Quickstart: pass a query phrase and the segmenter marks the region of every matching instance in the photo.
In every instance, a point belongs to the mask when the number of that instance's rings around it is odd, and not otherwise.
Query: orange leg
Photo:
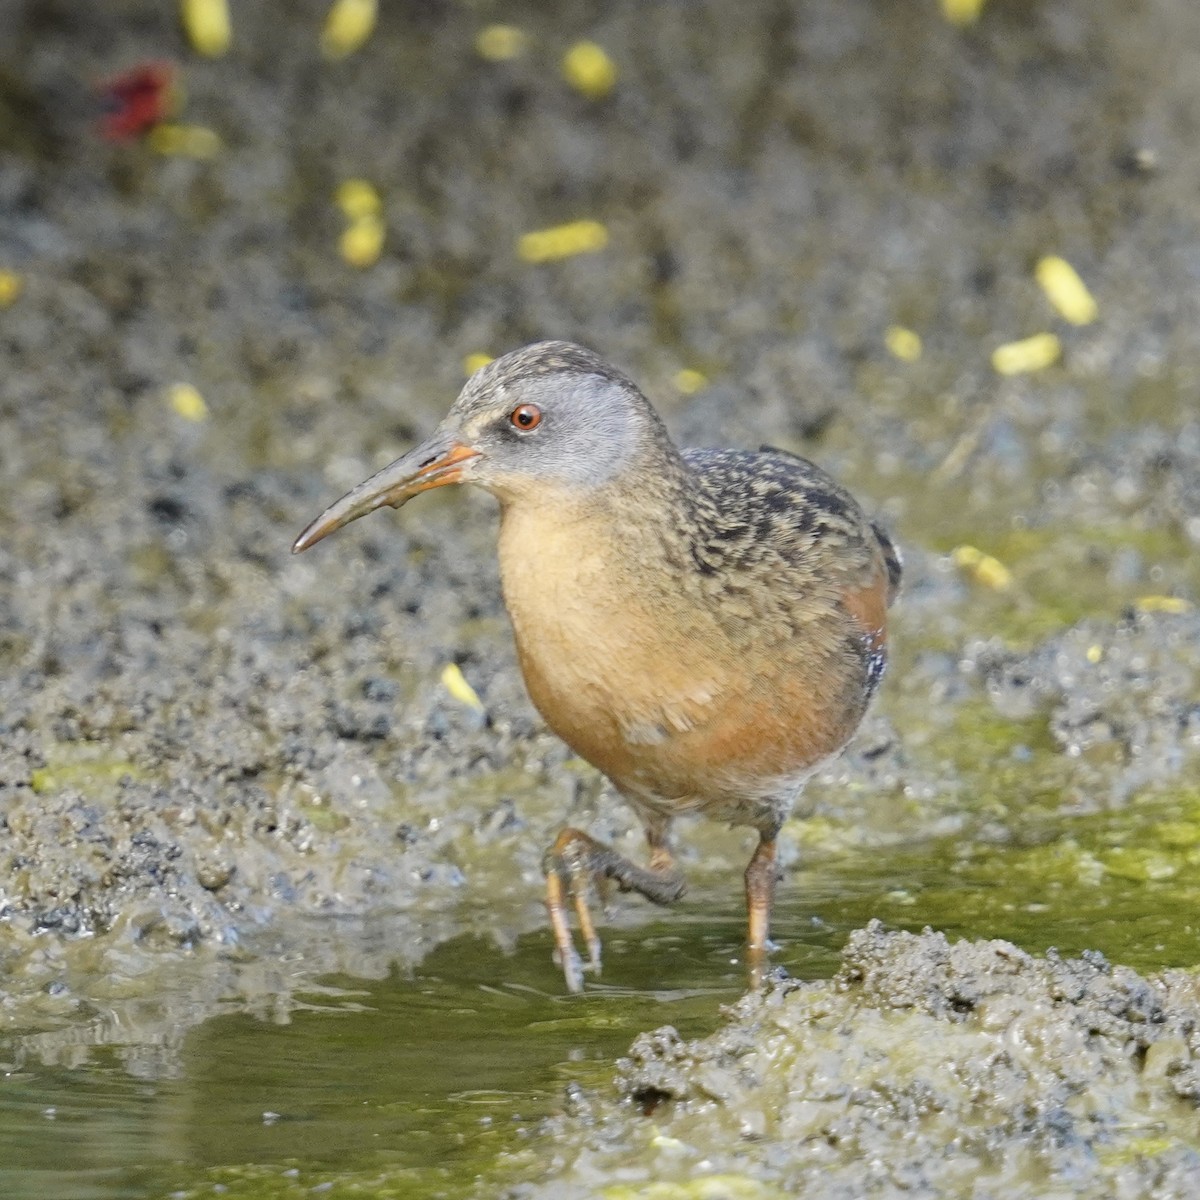
[[[776,844],[774,835],[768,836],[764,831],[746,869],[745,882],[748,916],[747,961],[751,987],[756,988],[761,984],[765,971],[768,951],[773,948],[769,938],[769,928],[778,874],[776,863]]]
[[[575,947],[566,902],[570,897],[588,953],[587,968],[599,975],[601,964],[601,945],[590,910],[589,895],[592,886],[612,879],[622,891],[635,891],[658,904],[668,904],[678,899],[685,891],[685,883],[670,854],[665,828],[656,824],[646,829],[651,851],[649,867],[642,867],[577,828],[563,829],[542,861],[547,881],[547,907],[555,941],[555,957],[562,968],[568,991],[582,991],[584,965]]]

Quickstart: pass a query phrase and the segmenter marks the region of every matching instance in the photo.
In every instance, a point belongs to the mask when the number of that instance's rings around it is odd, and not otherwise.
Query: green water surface
[[[325,979],[291,1014],[269,1021],[237,1013],[206,1021],[187,1035],[180,1057],[158,1078],[140,1078],[102,1047],[77,1068],[9,1065],[0,1085],[0,1194],[13,1200],[123,1200],[134,1197],[453,1196],[537,1169],[548,1150],[538,1122],[562,1107],[568,1083],[608,1087],[613,1063],[637,1033],[669,1022],[687,1037],[710,1032],[745,985],[740,950],[744,917],[731,881],[705,878],[679,909],[665,915],[628,901],[606,934],[606,977],[578,997],[565,995],[542,931],[523,937],[511,955],[477,938],[461,938],[439,947],[411,977]],[[1019,841],[1000,846],[958,837],[839,857],[792,871],[779,898],[777,962],[799,978],[832,975],[846,934],[875,915],[900,928],[936,927],[954,935],[1007,937],[1030,951],[1098,949],[1143,970],[1194,963],[1200,878],[1200,801],[1188,794],[1150,798],[1118,813],[1031,823]]]

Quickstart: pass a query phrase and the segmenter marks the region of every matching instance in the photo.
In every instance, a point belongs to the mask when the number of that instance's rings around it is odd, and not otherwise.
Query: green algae
[[[1144,1158],[1155,1158],[1176,1150],[1187,1144],[1177,1139],[1150,1135],[1131,1138],[1124,1144],[1101,1153],[1100,1160],[1105,1169],[1112,1170]]]
[[[101,755],[84,755],[56,760],[44,767],[34,769],[30,774],[30,786],[36,794],[45,794],[69,788],[86,792],[93,796],[110,792],[122,779],[143,780],[148,777],[146,772],[130,761]]]
[[[1058,749],[1043,715],[1017,720],[1005,718],[984,698],[960,704],[950,721],[934,729],[917,707],[894,714],[902,736],[947,781],[935,805],[889,800],[850,822],[845,812],[788,822],[787,834],[800,849],[800,862],[784,883],[776,932],[784,938],[810,916],[859,926],[874,916],[902,929],[937,928],[962,936],[977,936],[981,929],[1037,952],[1053,947],[1074,954],[1092,948],[1143,971],[1195,964],[1200,906],[1200,790],[1190,783],[1144,787],[1118,807],[1106,808],[1093,801],[1080,812],[1079,762]],[[943,819],[952,822],[953,833],[938,832]],[[837,895],[836,911],[823,898]]]
[[[911,929],[928,925],[962,935],[981,928],[1036,952],[1054,947],[1068,954],[1096,948],[1110,958],[1142,970],[1195,964],[1200,905],[1200,812],[1194,792],[1175,795],[1149,795],[1121,810],[1076,816],[1031,817],[1017,840],[1002,845],[971,838],[951,838],[893,854],[888,873],[908,878],[902,889],[879,893],[869,910],[887,923]]]
[[[992,632],[1014,646],[1027,646],[1044,636],[1088,618],[1115,618],[1144,601],[1148,595],[1200,593],[1200,572],[1195,568],[1188,538],[1179,531],[1128,524],[1109,527],[1018,527],[996,532],[976,543],[1009,567],[1014,581],[1009,595],[975,596],[977,617],[994,622]],[[1143,570],[1136,578],[1123,579],[1113,569],[1117,552],[1133,552],[1143,560]],[[957,543],[939,535],[934,542],[947,552]]]
[[[946,555],[961,547],[972,547],[1000,562],[1009,576],[1005,583],[963,570],[971,605],[958,618],[983,635],[998,637],[1014,648],[1027,648],[1042,638],[1086,618],[1116,618],[1149,596],[1194,597],[1200,595],[1200,565],[1187,532],[1172,522],[1155,523],[1143,512],[1045,520],[1040,488],[1060,475],[1056,463],[1039,461],[1019,480],[1004,487],[1002,502],[977,495],[969,478],[941,479],[898,469],[889,480],[890,493],[904,497],[903,519],[893,531],[902,541],[915,536],[931,550]],[[933,622],[919,629],[906,625],[902,606],[897,617],[905,633],[928,646],[952,646],[962,634],[957,622]]]
[[[313,794],[301,796],[296,805],[297,810],[321,834],[335,834],[349,827],[352,822],[348,816],[331,808],[320,796]]]

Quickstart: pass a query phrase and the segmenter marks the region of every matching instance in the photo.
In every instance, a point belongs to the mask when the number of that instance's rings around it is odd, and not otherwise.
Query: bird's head
[[[665,430],[651,406],[631,381],[590,351],[570,343],[553,341],[534,344],[496,359],[474,373],[432,436],[334,503],[302,532],[292,549],[300,553],[344,525],[382,506],[400,507],[419,492],[461,481],[481,486],[509,504],[531,499],[549,504],[565,494],[578,495],[602,488],[638,466],[676,455]]]

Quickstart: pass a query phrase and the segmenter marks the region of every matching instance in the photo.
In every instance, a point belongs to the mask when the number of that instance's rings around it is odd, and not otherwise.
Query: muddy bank
[[[1090,611],[1108,619],[1143,592],[1189,593],[1198,456],[1176,418],[1196,391],[1194,295],[1179,221],[1196,195],[1180,129],[1196,101],[1158,61],[1200,37],[1193,16],[1168,5],[1142,23],[1111,13],[1006,11],[964,34],[941,19],[819,3],[765,6],[731,27],[720,8],[618,7],[596,31],[621,66],[620,86],[601,103],[571,93],[556,66],[581,24],[565,10],[512,62],[486,63],[474,52],[475,17],[449,4],[388,11],[367,53],[330,68],[315,49],[322,4],[241,13],[231,54],[200,61],[161,6],[10,5],[3,116],[4,261],[25,279],[20,299],[6,310],[0,624],[5,661],[0,772],[6,824],[5,938],[121,932],[146,949],[234,945],[244,931],[286,915],[470,909],[507,939],[535,924],[539,852],[563,819],[628,838],[630,821],[544,731],[521,692],[496,587],[491,506],[479,497],[428,498],[396,519],[380,517],[298,562],[286,553],[295,530],[327,501],[427,430],[460,384],[462,355],[553,334],[587,341],[643,379],[682,441],[796,447],[841,472],[890,521],[909,553],[908,590],[896,620],[899,656],[874,725],[810,793],[810,809],[867,839],[916,837],[974,819],[952,749],[963,707],[1000,674],[1004,647],[976,649],[998,626],[1020,651]],[[97,138],[91,83],[150,53],[176,55],[187,88],[186,118],[216,130],[224,147],[211,161],[171,158]],[[358,272],[337,257],[336,183],[365,173],[381,191],[388,240],[378,264]],[[1048,248],[1069,253],[1100,295],[1102,321],[1066,329],[1035,291],[1028,265]],[[520,232],[584,215],[607,224],[607,251],[540,268],[514,251]],[[997,379],[986,365],[992,344],[1030,330],[1030,306],[1064,338],[1064,362],[1039,376]],[[942,552],[971,539],[1004,555],[1018,588],[996,596],[957,575]],[[882,332],[897,321],[921,330],[927,351],[914,363],[889,356]],[[174,381],[192,382],[208,400],[207,420],[189,421],[166,403]],[[482,697],[487,719],[454,700],[438,682],[453,661]],[[1192,734],[1181,728],[1153,758],[1159,773],[1182,770]],[[1051,570],[1037,557],[1067,542],[1089,571],[1077,589],[1074,558]],[[1099,528],[1147,538],[1129,553],[1098,544]],[[710,384],[695,394],[674,384],[679,368],[699,369]],[[1126,641],[1108,626],[1078,635],[1092,646]],[[1172,641],[1170,618],[1158,616],[1141,636]],[[1084,674],[1064,685],[1100,710]],[[397,955],[420,956],[419,920]],[[1049,542],[1012,541],[1050,521]],[[1125,793],[1146,780],[1120,766]],[[698,60],[700,34],[722,53]]]
[[[731,1007],[720,1030],[708,1038],[685,1042],[668,1026],[640,1037],[620,1064],[615,1094],[574,1088],[554,1129],[556,1150],[543,1183],[511,1189],[508,1196],[758,1200],[799,1193],[830,1198],[916,1196],[1093,1197],[1192,1197],[1200,1177],[1200,1150],[1195,1141],[1196,1104],[1200,1097],[1200,993],[1193,975],[1175,971],[1148,980],[1093,953],[1078,959],[1036,958],[1001,940],[949,944],[940,934],[889,934],[873,924],[851,936],[838,974],[829,982],[803,983],[782,979]]]

